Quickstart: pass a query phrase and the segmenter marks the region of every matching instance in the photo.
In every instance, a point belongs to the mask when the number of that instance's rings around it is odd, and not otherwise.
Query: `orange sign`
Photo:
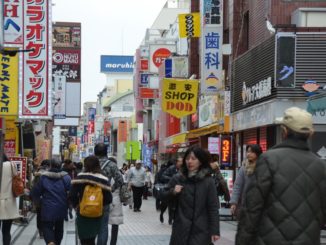
[[[221,143],[221,164],[224,165],[230,165],[231,161],[231,138],[229,137],[223,137]]]
[[[160,48],[158,49],[157,49],[154,53],[152,58],[153,62],[154,63],[156,67],[158,67],[163,63],[165,59],[169,57],[171,55],[171,51],[169,49],[165,48]]]
[[[152,99],[159,98],[159,91],[158,89],[154,89],[141,87],[140,89],[139,87],[139,97],[142,99]]]
[[[119,120],[118,129],[118,143],[125,142],[127,141],[128,129],[128,122],[124,120]]]

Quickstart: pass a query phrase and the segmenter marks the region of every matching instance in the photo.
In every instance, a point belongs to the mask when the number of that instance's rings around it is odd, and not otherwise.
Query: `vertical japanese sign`
[[[190,13],[188,14],[180,14],[178,15],[179,23],[179,35],[181,38],[185,38],[200,37],[200,13]]]
[[[151,170],[152,166],[151,158],[152,156],[152,151],[153,149],[145,144],[143,144],[142,147],[142,158],[144,166],[148,166]]]
[[[275,79],[275,87],[290,87],[295,88],[295,64],[296,42],[296,35],[291,33],[282,34],[284,33],[275,35],[276,41],[276,50]]]
[[[162,89],[163,87],[162,94],[162,110],[178,118],[179,118],[195,113],[197,110],[198,85],[198,80],[188,80],[168,79],[164,79]]]
[[[223,11],[222,1],[203,0],[202,5],[203,9],[202,10],[203,19],[202,26],[202,36],[201,41],[202,49],[201,53],[202,57],[201,62],[201,94],[210,95],[214,94],[223,88],[223,75],[222,71],[223,67],[222,61],[223,61],[222,53],[223,35],[223,19],[222,15]]]
[[[13,115],[18,116],[18,104],[17,100],[18,96],[18,54],[13,57],[8,55],[4,55],[0,54],[0,99],[1,97],[0,104],[0,115],[3,116]]]
[[[54,118],[57,119],[65,119],[66,117],[66,100],[65,102],[66,94],[66,77],[64,76],[54,76],[54,89],[55,93],[54,108]]]
[[[16,154],[16,149],[17,143],[16,145],[17,140],[16,135],[17,137],[17,127],[15,123],[15,117],[6,117],[5,126],[6,127],[5,132],[4,151],[7,157],[14,157]]]
[[[0,27],[3,28],[4,34],[4,45],[10,47],[21,47],[23,44],[24,39],[23,38],[23,26],[24,28],[23,19],[24,14],[23,10],[24,0],[3,0],[5,1],[1,1],[0,8],[4,7],[3,8],[3,21],[3,26]],[[3,2],[3,6],[2,3]]]
[[[24,44],[23,49],[32,51],[23,54],[23,80],[20,97],[20,103],[19,114],[20,118],[42,118],[46,119],[51,117],[51,88],[50,84],[51,62],[50,56],[51,52],[50,38],[51,32],[51,21],[49,18],[50,14],[51,0],[24,0],[24,24],[25,28],[24,33]]]
[[[227,136],[222,136],[221,143],[221,151],[220,162],[222,166],[231,166],[231,152],[232,146],[231,141],[231,137]]]

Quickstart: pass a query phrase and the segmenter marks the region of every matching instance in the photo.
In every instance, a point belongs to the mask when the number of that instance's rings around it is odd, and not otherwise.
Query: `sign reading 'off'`
[[[198,80],[165,79],[163,80],[162,103],[162,110],[178,118],[179,118],[195,113],[197,109],[198,84]]]

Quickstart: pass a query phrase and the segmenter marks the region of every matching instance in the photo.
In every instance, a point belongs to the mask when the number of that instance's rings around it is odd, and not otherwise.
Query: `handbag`
[[[131,197],[131,195],[128,189],[128,188],[127,184],[123,184],[120,188],[119,193],[119,195],[121,203],[127,203],[128,201]]]
[[[14,197],[18,197],[24,194],[24,184],[23,180],[17,172],[17,170],[15,166],[10,161],[12,172],[12,190]]]

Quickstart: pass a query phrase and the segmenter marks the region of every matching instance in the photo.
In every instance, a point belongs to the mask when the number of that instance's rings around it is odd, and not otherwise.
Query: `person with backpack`
[[[38,181],[39,182],[42,175],[44,173],[49,170],[50,166],[50,160],[48,159],[46,159],[41,162],[40,166],[38,166],[36,172],[34,173],[34,177],[32,185],[33,187],[37,185]],[[42,202],[40,199],[40,202],[34,202],[34,204],[36,211],[36,223],[39,234],[39,236],[42,240],[44,237],[43,238],[42,223],[41,214],[42,206]]]
[[[0,226],[2,230],[2,245],[10,245],[11,241],[11,233],[10,233],[12,225],[13,220],[20,217],[15,197],[12,190],[12,184],[14,172],[13,169],[13,165],[5,155],[3,155],[3,162],[2,177],[0,193]]]
[[[77,218],[76,217],[77,232],[82,245],[95,245],[95,240],[101,229],[102,218],[104,214],[104,207],[108,205],[112,202],[112,196],[108,178],[102,174],[102,172],[98,158],[94,156],[90,156],[84,159],[84,172],[80,173],[72,182],[72,186],[70,194],[70,200],[73,206],[76,210]]]
[[[33,188],[31,192],[31,197],[34,202],[38,202],[42,201],[41,217],[42,223],[42,228],[45,241],[48,245],[60,245],[61,241],[63,237],[64,227],[64,219],[67,215],[68,205],[68,192],[70,191],[71,179],[69,175],[65,172],[61,170],[61,163],[55,159],[50,160],[50,169],[42,174],[39,181]]]
[[[102,143],[98,143],[95,147],[94,150],[95,156],[98,157],[103,175],[107,177],[110,181],[113,177],[114,183],[111,187],[113,193],[116,189],[119,189],[124,183],[122,175],[121,175],[116,163],[112,160],[115,158],[108,158],[107,145],[106,145]],[[108,231],[109,213],[110,209],[109,205],[105,205],[104,208],[104,213],[102,219],[102,223],[100,232],[98,235],[97,241],[97,245],[106,245],[108,241]]]

